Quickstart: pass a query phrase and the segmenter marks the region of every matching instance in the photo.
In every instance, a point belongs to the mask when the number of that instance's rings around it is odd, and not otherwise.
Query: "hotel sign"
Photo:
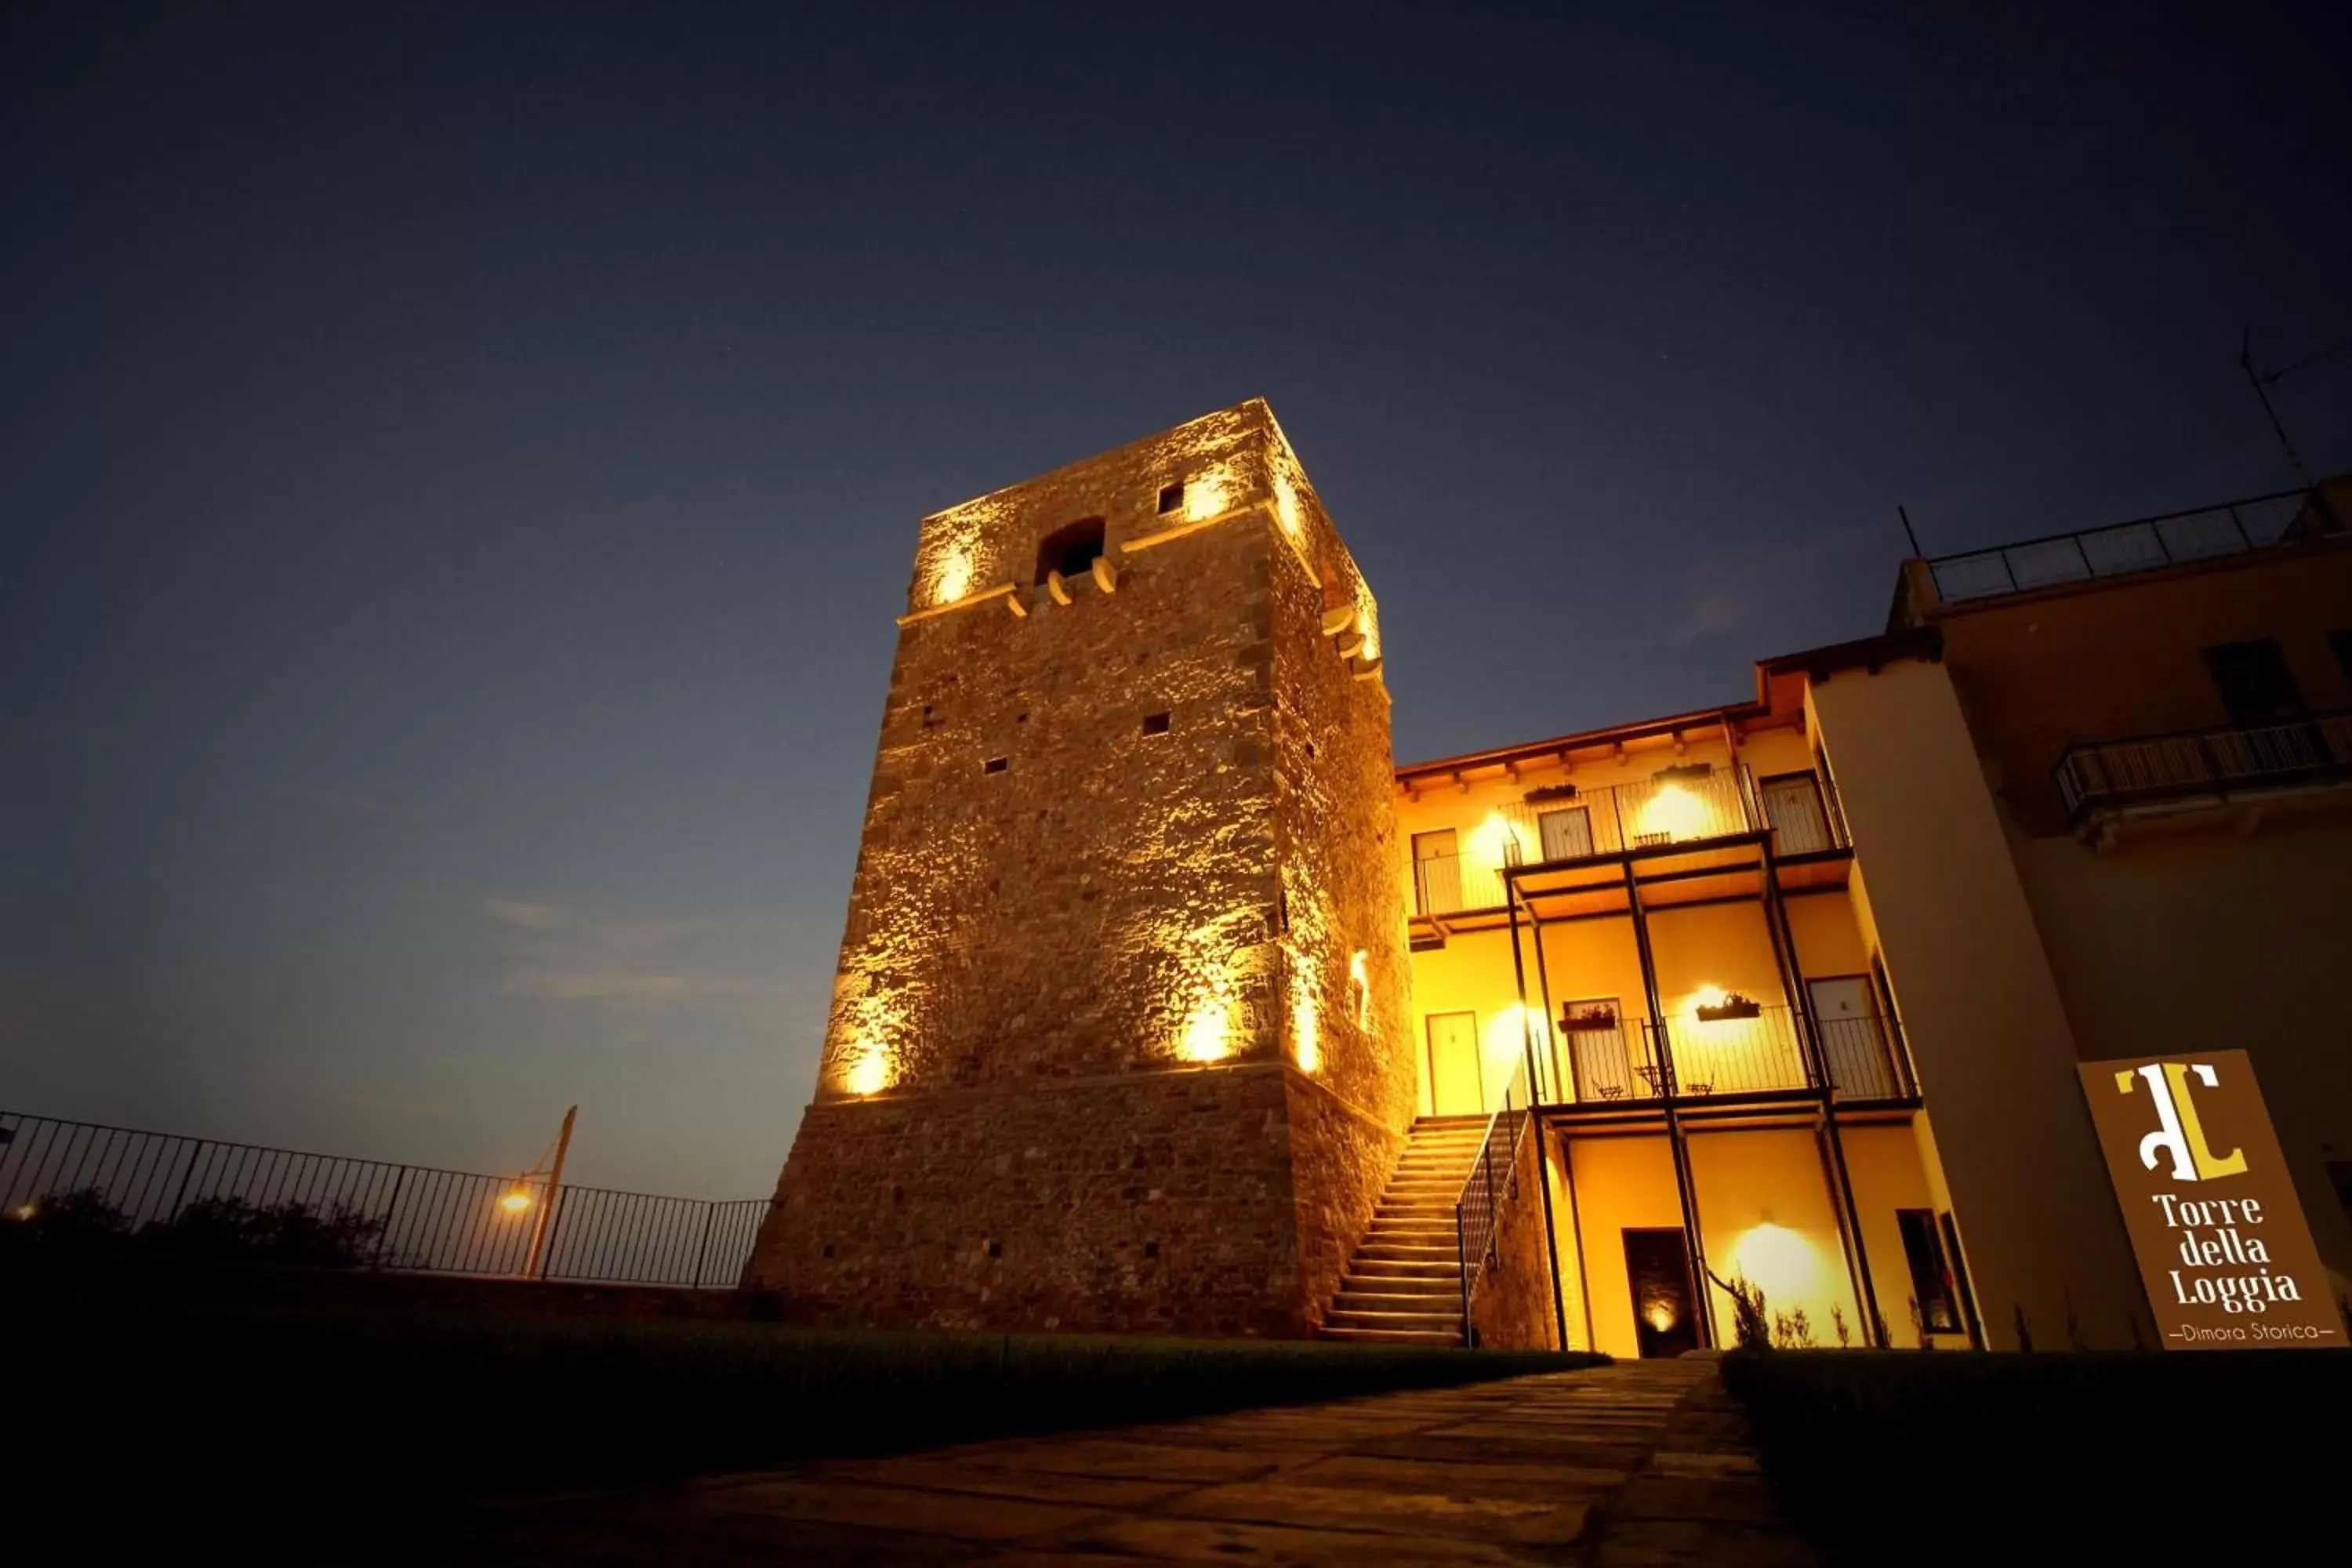
[[[2082,1080],[2165,1349],[2344,1348],[2347,1334],[2245,1052],[2224,1050],[2186,1056],[2081,1064]]]

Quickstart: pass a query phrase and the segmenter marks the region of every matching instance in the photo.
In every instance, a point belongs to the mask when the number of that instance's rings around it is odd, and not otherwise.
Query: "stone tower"
[[[1255,400],[924,519],[885,713],[819,1076],[747,1276],[802,1320],[846,1323],[1295,1335],[1311,1332],[1370,1217],[1414,1110],[1401,862],[1394,841],[1389,720],[1375,603],[1264,401]]]

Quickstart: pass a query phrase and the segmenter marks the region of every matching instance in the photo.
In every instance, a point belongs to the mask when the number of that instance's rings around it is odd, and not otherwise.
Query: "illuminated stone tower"
[[[1403,906],[1394,836],[1389,721],[1375,604],[1264,401],[1255,400],[925,519],[887,698],[820,1073],[747,1277],[800,1319],[841,1322],[1299,1335],[1312,1331],[1369,1219],[1414,1110]]]

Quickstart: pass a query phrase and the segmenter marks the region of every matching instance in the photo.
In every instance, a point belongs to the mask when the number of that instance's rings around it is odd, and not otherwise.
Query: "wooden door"
[[[1810,772],[1765,778],[1759,787],[1767,819],[1774,831],[1777,854],[1787,856],[1826,850],[1834,847],[1817,782]]]
[[[1441,1116],[1478,1114],[1485,1110],[1475,1012],[1433,1014],[1426,1018],[1433,1113]]]
[[[1877,1014],[1868,975],[1816,978],[1807,983],[1815,1017],[1819,1024],[1822,1049],[1832,1087],[1845,1099],[1893,1099],[1896,1087],[1881,1021]]]
[[[1414,834],[1412,839],[1417,913],[1427,915],[1451,914],[1462,909],[1460,868],[1454,830],[1449,828]]]
[[[1541,811],[1538,817],[1541,858],[1548,862],[1589,857],[1593,853],[1589,808],[1582,805]]]

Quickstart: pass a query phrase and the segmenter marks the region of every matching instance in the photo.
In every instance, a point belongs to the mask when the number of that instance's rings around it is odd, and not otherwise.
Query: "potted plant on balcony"
[[[1741,993],[1730,992],[1711,1002],[1701,1003],[1695,1009],[1696,1018],[1702,1022],[1715,1022],[1737,1019],[1753,1019],[1760,1016],[1761,1005],[1756,1001]]]
[[[1562,1027],[1564,1032],[1607,1031],[1617,1029],[1619,1021],[1615,1007],[1608,1002],[1570,1006],[1564,1010]]]

